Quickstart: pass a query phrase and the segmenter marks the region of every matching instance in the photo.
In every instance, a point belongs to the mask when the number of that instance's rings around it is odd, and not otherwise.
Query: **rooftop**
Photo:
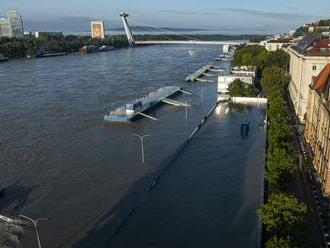
[[[327,89],[329,81],[330,81],[330,64],[327,64],[324,68],[319,74],[318,76],[313,78],[312,89],[313,89],[321,93],[325,93],[323,92]]]
[[[274,39],[267,42],[269,43],[291,43],[292,41],[292,39],[284,38],[280,38],[282,39]]]
[[[295,45],[291,47],[296,51],[302,54],[309,56],[330,56],[330,39],[319,39],[313,36],[306,36],[295,44]]]

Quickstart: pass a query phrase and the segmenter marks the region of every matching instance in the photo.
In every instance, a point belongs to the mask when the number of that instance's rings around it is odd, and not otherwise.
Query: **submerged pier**
[[[195,72],[186,77],[185,80],[187,82],[191,82],[198,81],[208,83],[215,82],[211,80],[209,80],[199,78],[206,75],[204,74],[208,72],[206,71],[211,71],[209,70],[215,67],[212,65],[206,65],[199,69]]]
[[[104,120],[110,122],[123,122],[125,123],[132,122],[142,117],[148,118],[152,120],[159,120],[154,117],[146,114],[158,106],[163,103],[171,105],[178,106],[189,107],[190,105],[184,102],[172,99],[176,95],[180,93],[189,94],[192,93],[187,92],[176,86],[166,86],[159,89],[148,94],[147,96],[137,99],[134,101],[116,109],[112,110],[104,116]]]

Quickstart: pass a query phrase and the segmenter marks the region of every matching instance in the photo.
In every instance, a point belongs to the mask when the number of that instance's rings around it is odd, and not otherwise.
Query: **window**
[[[315,70],[316,70],[317,66],[315,65],[313,65],[312,69]]]

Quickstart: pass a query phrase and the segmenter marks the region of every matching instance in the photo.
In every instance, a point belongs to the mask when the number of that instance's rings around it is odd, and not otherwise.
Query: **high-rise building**
[[[95,38],[104,39],[105,37],[104,22],[102,21],[92,21],[91,24],[91,34],[92,38]]]
[[[24,36],[23,22],[21,16],[15,11],[8,11],[7,13],[8,21],[10,26],[11,32],[13,38],[19,38]]]
[[[0,18],[0,37],[12,37],[11,30],[8,20],[4,18]]]

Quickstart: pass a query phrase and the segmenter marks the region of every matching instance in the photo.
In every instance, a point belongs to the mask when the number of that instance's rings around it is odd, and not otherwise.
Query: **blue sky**
[[[330,4],[329,0],[274,0],[270,1],[264,0],[232,0],[228,1],[214,0],[202,1],[198,0],[91,0],[9,0],[0,0],[0,15],[4,15],[8,9],[16,9],[21,13],[28,28],[34,28],[39,25],[46,26],[50,29],[59,29],[58,22],[67,22],[84,23],[93,18],[106,20],[107,25],[118,27],[119,23],[118,13],[123,10],[131,14],[130,19],[132,25],[138,25],[144,23],[149,25],[175,27],[204,28],[209,29],[231,31],[244,33],[255,32],[273,32],[286,31],[294,28],[301,24],[322,18],[330,18]]]

